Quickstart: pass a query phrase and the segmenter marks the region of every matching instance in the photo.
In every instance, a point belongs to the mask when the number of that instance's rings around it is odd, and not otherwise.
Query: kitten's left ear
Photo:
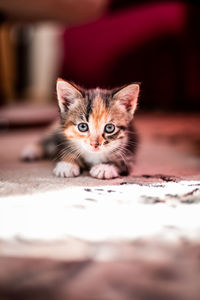
[[[119,100],[121,104],[123,104],[126,108],[129,113],[134,114],[135,110],[136,110],[137,104],[140,88],[139,84],[131,84],[119,90],[114,94],[113,98]]]

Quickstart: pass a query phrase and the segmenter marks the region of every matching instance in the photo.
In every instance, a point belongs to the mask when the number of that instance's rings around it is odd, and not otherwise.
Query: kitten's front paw
[[[100,164],[92,167],[90,171],[90,175],[93,177],[101,179],[109,179],[118,177],[119,175],[118,169],[114,165],[104,164]]]
[[[75,177],[79,175],[80,173],[80,167],[78,165],[66,162],[61,161],[60,163],[59,161],[53,171],[54,174],[58,177]]]

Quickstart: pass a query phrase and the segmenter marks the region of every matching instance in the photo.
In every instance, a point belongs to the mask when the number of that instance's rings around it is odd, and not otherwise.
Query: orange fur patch
[[[94,100],[94,105],[93,110],[91,116],[91,117],[93,120],[95,128],[98,129],[100,126],[103,121],[104,123],[107,118],[108,114],[107,108],[106,110],[105,104],[102,98],[98,95]]]
[[[74,125],[70,125],[66,128],[65,128],[64,132],[65,136],[69,139],[77,138],[82,139],[86,138],[86,136],[78,133],[74,127]]]

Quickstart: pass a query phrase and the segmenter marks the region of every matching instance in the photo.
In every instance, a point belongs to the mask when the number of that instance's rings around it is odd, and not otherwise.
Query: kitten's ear
[[[66,112],[69,106],[75,99],[83,97],[80,91],[74,86],[66,81],[58,77],[57,82],[56,88],[57,92],[58,104],[61,112]]]
[[[127,86],[117,90],[114,94],[113,98],[118,100],[122,104],[126,107],[127,111],[131,113],[132,114],[134,114],[135,110],[136,110],[137,104],[140,88],[139,84],[131,84]]]

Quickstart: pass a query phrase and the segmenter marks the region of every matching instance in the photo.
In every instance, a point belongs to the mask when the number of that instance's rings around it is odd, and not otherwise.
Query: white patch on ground
[[[9,240],[13,241],[17,239],[28,241],[40,240],[45,241],[66,240],[70,237],[87,241],[103,241],[124,240],[133,241],[139,239],[151,238],[169,242],[179,241],[181,239],[200,241],[200,181],[181,181],[179,182],[168,182],[144,185],[138,184],[127,184],[115,186],[101,186],[89,188],[76,187],[42,193],[27,195],[8,196],[0,198],[0,240]]]
[[[98,164],[100,165],[96,165],[91,168],[90,173],[91,176],[100,179],[108,179],[115,178],[119,176],[118,170],[114,165],[104,164]]]
[[[53,171],[54,174],[58,177],[75,177],[79,175],[80,173],[80,169],[78,165],[73,164],[66,162],[58,162],[56,166]]]

